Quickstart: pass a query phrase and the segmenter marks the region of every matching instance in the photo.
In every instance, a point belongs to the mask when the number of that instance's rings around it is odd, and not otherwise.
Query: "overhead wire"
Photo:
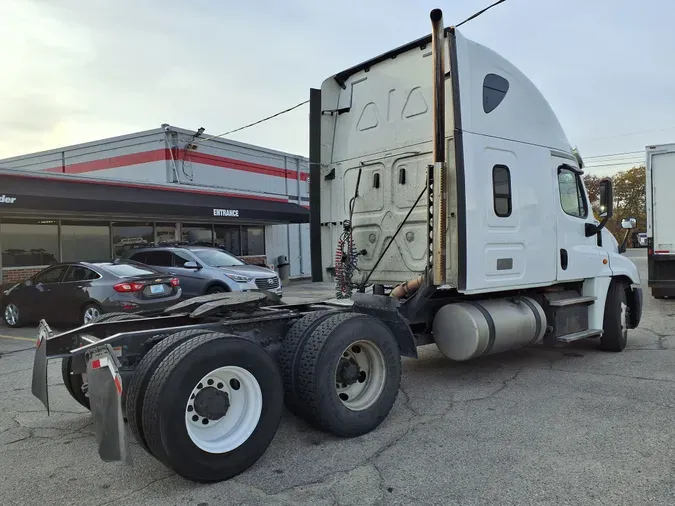
[[[217,138],[220,138],[233,133],[238,132],[243,130],[257,125],[292,111],[310,102],[309,100],[305,100],[293,106],[261,119],[238,128],[236,128],[220,134],[204,138],[195,143],[200,143]]]
[[[507,0],[499,0],[472,15],[461,22],[455,25],[455,27],[459,27],[464,24],[476,18],[494,7],[506,1]]]
[[[193,142],[197,144],[205,142],[212,139],[221,138],[226,136],[249,128],[260,124],[287,113],[292,111],[310,102],[309,100],[305,100],[297,104],[288,108],[266,117],[238,128],[230,130],[220,134],[202,138]],[[477,12],[454,26],[458,27],[476,18],[496,6],[506,1],[507,0],[499,0]]]

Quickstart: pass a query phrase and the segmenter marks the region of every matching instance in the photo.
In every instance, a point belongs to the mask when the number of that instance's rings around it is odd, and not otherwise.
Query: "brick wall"
[[[15,268],[11,268],[3,269],[2,274],[2,284],[15,283],[20,282],[43,270],[46,266],[38,267]]]
[[[264,256],[246,256],[240,257],[242,261],[243,261],[249,264],[266,265],[267,265],[267,257],[263,255]]]

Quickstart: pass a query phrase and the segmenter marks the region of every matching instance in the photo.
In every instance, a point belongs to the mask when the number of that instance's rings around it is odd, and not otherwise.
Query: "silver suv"
[[[247,264],[238,258],[219,248],[204,246],[191,246],[169,247],[153,247],[128,249],[120,258],[146,264],[160,271],[178,277],[185,298],[214,293],[232,291],[254,291],[265,290],[282,297],[282,286],[280,278],[274,271],[264,267]]]

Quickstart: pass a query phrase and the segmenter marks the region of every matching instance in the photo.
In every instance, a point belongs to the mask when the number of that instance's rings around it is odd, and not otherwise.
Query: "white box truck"
[[[48,409],[47,361],[61,358],[64,383],[73,398],[91,410],[102,459],[130,461],[123,414],[140,445],[180,475],[196,481],[222,481],[247,469],[265,452],[277,429],[284,406],[322,430],[347,438],[373,431],[386,417],[397,399],[402,371],[401,357],[418,358],[417,347],[433,343],[451,360],[461,361],[532,345],[546,346],[593,337],[605,351],[620,352],[626,347],[627,331],[639,325],[642,303],[638,271],[604,226],[612,213],[612,183],[605,179],[600,193],[605,215],[596,221],[581,175],[582,167],[546,99],[520,71],[496,53],[443,26],[440,9],[431,12],[432,34],[330,77],[310,94],[311,224],[313,267],[321,277],[331,268],[346,299],[313,304],[282,304],[256,292],[215,294],[183,301],[159,315],[105,315],[88,325],[56,335],[43,320],[40,325],[33,372],[32,392]]]
[[[655,298],[675,297],[675,202],[672,191],[675,186],[675,144],[663,144],[646,146],[646,194],[647,216],[648,284]]]

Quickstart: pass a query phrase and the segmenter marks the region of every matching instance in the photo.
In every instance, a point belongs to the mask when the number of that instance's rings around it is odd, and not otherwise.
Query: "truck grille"
[[[279,287],[279,279],[276,277],[272,277],[268,278],[259,278],[255,279],[255,284],[259,289],[264,290],[275,289]]]

